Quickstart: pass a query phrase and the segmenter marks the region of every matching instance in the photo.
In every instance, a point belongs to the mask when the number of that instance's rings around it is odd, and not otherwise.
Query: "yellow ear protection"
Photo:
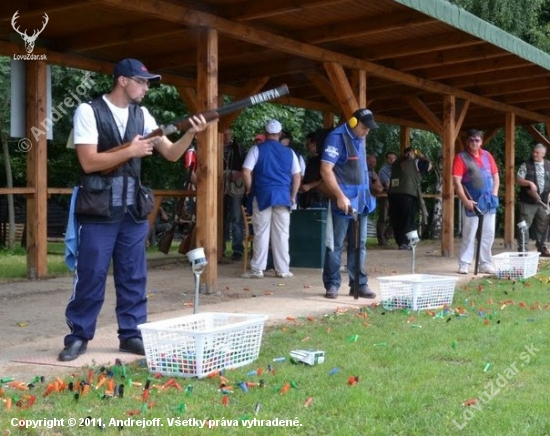
[[[357,126],[358,122],[357,118],[354,116],[352,116],[348,121],[348,126],[349,124],[350,128],[355,128]]]

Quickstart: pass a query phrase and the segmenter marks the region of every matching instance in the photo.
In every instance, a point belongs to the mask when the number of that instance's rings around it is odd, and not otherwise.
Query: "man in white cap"
[[[332,223],[332,234],[327,226],[328,243],[325,255],[323,274],[323,281],[326,292],[324,297],[336,300],[341,283],[341,256],[346,236],[348,240],[347,257],[347,268],[349,277],[350,295],[357,279],[359,287],[359,298],[375,298],[376,294],[369,289],[367,276],[363,269],[366,258],[367,215],[375,209],[375,200],[370,194],[368,171],[366,160],[365,139],[370,130],[378,127],[370,110],[363,108],[355,111],[350,119],[330,132],[324,141],[324,149],[321,156],[321,175],[332,202],[328,218]],[[361,214],[360,241],[360,265],[356,265],[354,253],[355,248],[352,215],[352,210]]]
[[[266,126],[266,141],[261,144],[252,146],[244,162],[242,171],[247,195],[252,197],[253,225],[254,231],[253,254],[251,261],[251,270],[243,274],[242,278],[263,278],[263,272],[266,268],[270,241],[276,275],[281,278],[288,278],[293,276],[290,270],[289,242],[290,208],[294,205],[301,178],[299,162],[294,152],[289,148],[282,145],[279,141],[283,127],[278,120],[270,120]]]

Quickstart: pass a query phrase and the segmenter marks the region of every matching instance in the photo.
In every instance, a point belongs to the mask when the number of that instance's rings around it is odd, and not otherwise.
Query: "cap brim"
[[[161,80],[161,75],[149,74],[150,73],[146,73],[142,74],[133,76],[138,78],[152,81]]]
[[[375,129],[379,128],[378,124],[371,118],[367,119],[361,119],[359,120],[362,124],[371,129]]]

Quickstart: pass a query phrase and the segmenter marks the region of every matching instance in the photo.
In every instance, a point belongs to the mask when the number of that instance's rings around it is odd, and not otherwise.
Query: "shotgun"
[[[481,245],[483,225],[484,221],[484,214],[479,208],[475,202],[473,210],[475,214],[478,218],[478,226],[476,232],[476,242],[475,262],[474,275],[478,275],[479,265],[479,261]],[[463,186],[464,193],[469,200],[474,201],[470,194],[468,190]]]
[[[546,210],[547,214],[549,214],[550,210],[550,208],[548,204],[543,202],[541,197],[536,190],[529,189],[527,192],[534,200]]]
[[[228,104],[215,109],[206,111],[195,115],[202,115],[207,122],[214,120],[220,117],[239,110],[277,98],[289,94],[289,90],[286,83],[276,88],[268,90]],[[156,137],[166,136],[180,131],[184,131],[190,128],[191,124],[189,120],[193,115],[191,115],[180,120],[172,122],[166,125],[162,125],[143,138],[148,139]],[[115,152],[128,147],[131,143],[128,142],[112,148],[105,152]],[[125,163],[122,163],[102,171],[102,174],[107,174],[115,170]]]

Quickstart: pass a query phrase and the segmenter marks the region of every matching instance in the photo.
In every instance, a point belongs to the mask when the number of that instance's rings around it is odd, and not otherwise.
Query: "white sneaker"
[[[463,264],[459,265],[458,273],[461,274],[468,274],[469,270],[469,265],[467,264]]]
[[[492,264],[485,264],[479,268],[479,272],[481,273],[488,274],[496,274],[496,270]]]
[[[279,278],[289,278],[293,277],[293,273],[289,271],[290,272],[281,273],[277,272],[276,276]]]
[[[264,277],[264,275],[262,271],[256,270],[251,270],[247,272],[242,274],[241,277],[242,278],[253,278],[260,279]]]

